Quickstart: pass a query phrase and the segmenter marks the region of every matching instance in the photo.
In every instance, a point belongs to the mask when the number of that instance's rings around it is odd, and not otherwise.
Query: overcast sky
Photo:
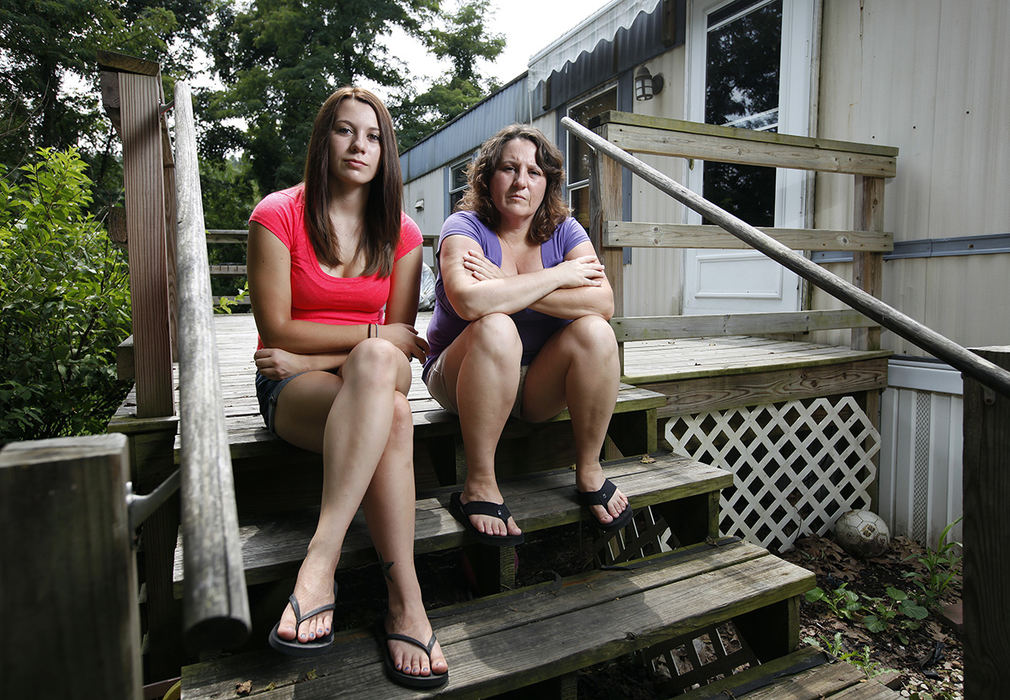
[[[502,53],[492,65],[482,61],[478,67],[481,75],[495,77],[501,84],[505,84],[526,70],[529,58],[609,2],[611,0],[494,0],[490,3],[489,26],[490,32],[505,35],[506,45]],[[398,32],[388,44],[394,54],[403,60],[416,77],[418,89],[423,89],[449,68],[447,63],[441,65],[424,51],[417,42]],[[377,87],[375,91],[385,96]],[[449,10],[454,6],[446,3]]]

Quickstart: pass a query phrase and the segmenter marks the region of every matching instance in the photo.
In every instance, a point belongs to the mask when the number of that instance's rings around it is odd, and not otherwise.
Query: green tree
[[[392,108],[397,125],[400,149],[405,150],[442,125],[468,109],[499,87],[494,80],[484,81],[477,72],[477,59],[491,61],[498,57],[505,47],[504,35],[488,33],[486,27],[488,6],[478,0],[470,0],[461,4],[456,12],[444,18],[446,29],[430,29],[423,34],[426,45],[437,58],[450,61],[451,70],[437,80],[424,92],[415,96],[406,96],[401,103]]]
[[[208,46],[215,72],[226,87],[207,97],[208,115],[237,118],[248,126],[243,135],[226,126],[211,126],[203,138],[210,143],[237,141],[249,159],[255,179],[262,193],[298,183],[302,176],[305,150],[315,113],[328,95],[338,86],[369,81],[392,87],[405,86],[408,76],[379,38],[397,25],[415,36],[438,8],[438,0],[372,0],[368,2],[321,0],[254,0],[246,6],[222,8],[215,25],[208,31]]]
[[[74,149],[63,151],[40,149],[36,162],[20,166],[17,179],[0,164],[0,365],[5,369],[0,380],[0,442],[102,432],[113,409],[124,397],[126,385],[116,380],[115,348],[129,333],[128,270],[122,251],[112,245],[105,231],[87,209],[91,199],[91,182],[85,173],[86,166]]]
[[[206,24],[212,0],[62,0],[46,2],[16,0],[0,5],[0,161],[12,168],[41,147],[61,148],[73,145],[90,152],[98,151],[105,141],[101,135],[109,129],[99,108],[96,56],[99,50],[117,51],[159,62],[167,73],[188,75],[197,29]]]

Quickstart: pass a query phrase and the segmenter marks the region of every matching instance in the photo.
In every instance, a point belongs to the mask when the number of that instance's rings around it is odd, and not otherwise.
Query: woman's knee
[[[574,320],[568,327],[573,341],[581,354],[588,354],[599,358],[616,357],[618,347],[614,332],[608,321],[597,315],[587,315]]]
[[[467,328],[469,337],[470,351],[476,351],[502,357],[503,359],[520,358],[522,353],[522,342],[515,323],[511,317],[502,313],[493,313],[471,322]]]
[[[406,359],[402,351],[388,341],[380,338],[371,338],[359,342],[350,352],[344,366],[343,374],[346,380],[356,377],[366,378],[372,381],[389,383],[395,386],[401,365]]]

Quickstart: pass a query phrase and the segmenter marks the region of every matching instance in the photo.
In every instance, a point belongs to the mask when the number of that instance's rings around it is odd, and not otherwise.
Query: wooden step
[[[682,552],[655,556],[615,570],[597,570],[553,582],[431,611],[430,617],[450,665],[450,681],[441,694],[453,697],[480,697],[504,692],[563,675],[646,648],[720,622],[796,598],[815,584],[813,574],[749,544],[737,541],[720,546],[701,545]],[[369,629],[340,633],[333,650],[325,656],[296,660],[266,649],[185,667],[182,672],[183,698],[232,698],[237,682],[251,681],[251,698],[411,697],[415,694],[392,684],[384,677],[379,648]]]
[[[785,697],[791,700],[821,700],[833,698],[840,700],[895,700],[902,696],[876,678],[867,678],[865,673],[851,664],[837,661],[819,649],[805,647],[765,664],[759,665],[676,697],[680,700],[723,700],[730,697],[751,700],[777,700]],[[886,675],[878,678],[894,678]]]
[[[630,499],[633,507],[637,508],[706,497],[732,485],[733,477],[729,472],[669,453],[661,453],[648,458],[656,461],[649,462],[637,457],[614,460],[604,464],[605,473]],[[316,525],[318,509],[295,514],[252,519],[239,523],[246,582],[250,585],[295,575]],[[575,502],[574,473],[571,469],[559,469],[511,479],[500,484],[505,501],[526,533],[576,522],[588,516],[588,512]],[[450,494],[460,487],[444,487],[427,493],[416,501],[415,553],[420,554],[458,547],[470,541],[463,528],[447,510]],[[363,514],[359,511],[345,539],[340,562],[342,568],[374,563],[375,557],[364,522]],[[183,582],[181,533],[176,547],[173,580],[175,596],[181,598]],[[708,532],[703,530],[699,539],[704,539]],[[703,512],[701,518],[712,517]]]

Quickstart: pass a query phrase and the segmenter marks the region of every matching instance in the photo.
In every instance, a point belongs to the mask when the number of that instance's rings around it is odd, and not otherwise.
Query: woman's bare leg
[[[395,397],[398,386],[403,384],[404,371],[409,387],[409,368],[404,354],[386,340],[370,339],[360,343],[352,350],[338,377],[326,372],[310,372],[292,379],[285,387],[278,400],[274,426],[279,436],[296,446],[322,453],[324,472],[320,516],[296,581],[294,593],[303,612],[333,602],[333,579],[344,537],[352,519],[367,491],[388,441],[393,420]],[[310,641],[329,632],[332,624],[332,612],[325,612],[304,622],[297,632],[299,641]],[[289,604],[285,609],[278,628],[278,636],[289,641],[295,639],[295,615]]]
[[[605,479],[599,459],[618,393],[620,372],[616,339],[608,323],[602,317],[590,315],[577,319],[550,338],[529,366],[524,392],[523,418],[535,422],[548,420],[567,406],[570,413],[576,451],[576,485],[579,491],[595,491],[602,487]],[[601,523],[608,524],[625,509],[629,501],[618,489],[606,508],[592,505],[591,510]]]
[[[500,504],[503,500],[495,478],[494,463],[497,445],[514,403],[518,388],[522,346],[515,324],[509,316],[495,313],[471,322],[444,352],[443,371],[448,391],[456,393],[467,471],[461,499],[463,503],[482,500]],[[469,519],[478,531],[494,536],[517,535],[522,532],[511,517],[505,525],[500,519],[488,516],[474,515]]]
[[[408,635],[426,644],[433,633],[423,603],[414,565],[415,496],[413,462],[413,426],[409,403],[402,393],[395,395],[393,420],[387,444],[363,501],[366,518],[373,542],[379,556],[389,595],[389,615],[385,623],[387,631]],[[430,660],[423,650],[405,642],[389,641],[389,646],[395,667],[407,673],[423,676],[445,673],[448,667],[439,645],[434,646]]]

